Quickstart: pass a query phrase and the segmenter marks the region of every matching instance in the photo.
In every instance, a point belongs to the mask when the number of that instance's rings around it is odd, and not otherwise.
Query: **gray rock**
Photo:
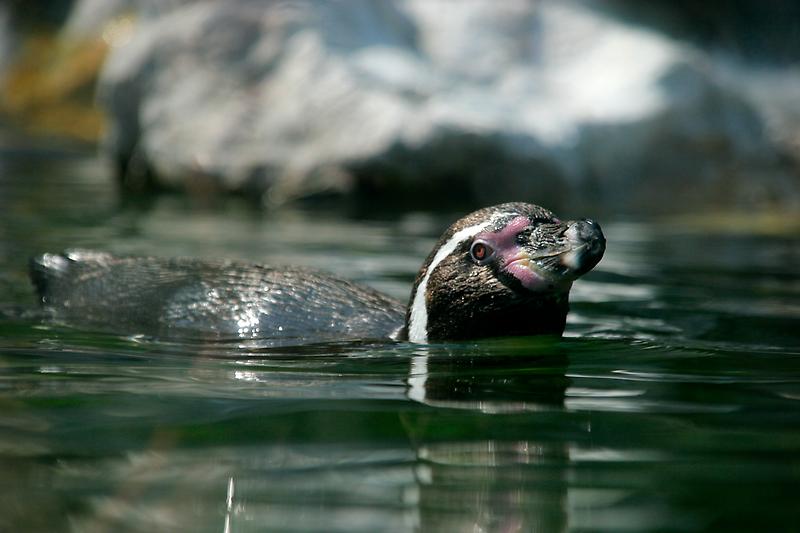
[[[310,195],[365,191],[441,201],[444,197],[487,203],[526,197],[555,207],[568,201],[605,202],[617,209],[666,207],[666,197],[701,205],[716,197],[725,203],[746,204],[770,198],[776,178],[782,186],[797,180],[783,170],[777,145],[765,136],[761,116],[735,91],[724,85],[708,57],[648,30],[633,28],[600,14],[578,1],[471,0],[455,4],[447,0],[315,2],[225,1],[178,4],[161,16],[144,17],[127,45],[114,48],[101,76],[100,97],[112,120],[105,147],[119,161],[122,177],[132,184],[148,176],[169,187],[189,187],[198,182],[233,191],[253,191],[276,203]]]

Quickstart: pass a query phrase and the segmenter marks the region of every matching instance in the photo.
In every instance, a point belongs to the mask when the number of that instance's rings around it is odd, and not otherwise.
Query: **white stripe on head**
[[[428,267],[425,274],[416,289],[411,308],[409,321],[408,340],[415,343],[426,343],[428,338],[427,326],[428,320],[427,305],[425,296],[429,279],[435,268],[463,242],[473,237],[500,218],[510,213],[496,213],[490,219],[483,222],[463,229],[457,232],[444,244],[438,250]]]

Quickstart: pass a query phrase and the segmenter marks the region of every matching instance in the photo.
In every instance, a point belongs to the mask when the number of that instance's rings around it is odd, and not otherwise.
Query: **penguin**
[[[547,209],[531,204],[514,202],[487,207],[466,215],[448,228],[427,257],[415,279],[407,305],[373,289],[325,273],[303,268],[200,259],[118,256],[99,251],[76,249],[39,255],[30,261],[30,274],[41,304],[53,319],[72,325],[102,329],[117,333],[172,338],[293,340],[307,342],[355,339],[373,340],[382,339],[423,343],[525,335],[561,335],[564,330],[571,284],[601,261],[606,240],[598,223],[586,219],[563,222]]]

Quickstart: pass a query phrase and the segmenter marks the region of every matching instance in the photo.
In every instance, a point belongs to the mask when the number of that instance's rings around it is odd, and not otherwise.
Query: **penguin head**
[[[406,316],[406,335],[411,342],[420,342],[517,335],[552,334],[559,335],[563,332],[568,306],[568,294],[573,281],[593,268],[601,259],[605,250],[605,239],[598,224],[590,220],[563,221],[544,208],[528,203],[507,203],[478,210],[455,222],[442,236],[424,263],[414,284]]]

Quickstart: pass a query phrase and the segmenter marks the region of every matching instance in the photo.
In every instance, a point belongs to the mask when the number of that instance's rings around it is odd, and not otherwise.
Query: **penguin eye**
[[[494,249],[486,243],[480,240],[474,242],[471,246],[470,251],[470,255],[475,262],[481,265],[485,264],[494,257]]]

